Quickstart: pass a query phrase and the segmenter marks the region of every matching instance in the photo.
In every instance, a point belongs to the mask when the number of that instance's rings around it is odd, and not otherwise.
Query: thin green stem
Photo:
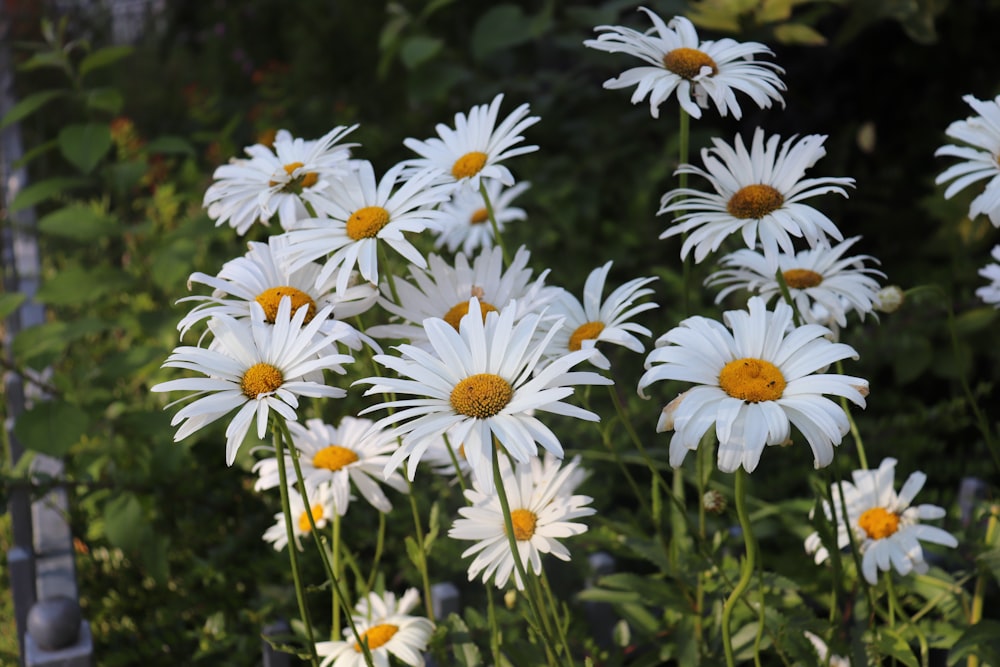
[[[369,576],[366,581],[364,594],[367,595],[373,588],[379,569],[380,561],[383,553],[386,530],[386,518],[384,512],[378,512],[379,520],[379,524],[375,551],[372,562]]]
[[[977,577],[974,589],[971,611],[969,618],[969,625],[975,625],[981,620],[984,606],[984,600],[986,581],[984,574],[980,573]],[[992,547],[996,536],[998,524],[998,513],[1000,513],[1000,507],[994,505],[991,509],[985,536],[985,547]],[[976,667],[980,664],[978,656],[970,655],[967,661],[967,667]]]
[[[501,665],[500,640],[498,622],[497,624],[495,605],[492,586],[486,585],[486,589],[488,608],[488,621],[490,629],[490,646],[493,659],[493,664],[498,667]]]
[[[562,623],[560,610],[552,591],[545,571],[543,570],[539,579],[540,584],[545,596],[548,605],[553,611],[556,628],[565,656],[570,667],[573,665],[572,656],[567,638],[566,629]]]
[[[803,321],[802,316],[793,300],[783,273],[779,267],[774,274],[784,301],[792,308],[793,314],[793,318],[795,326],[801,326]]]
[[[341,517],[338,511],[335,509],[332,525],[332,568],[337,581],[343,580],[343,572],[340,554],[341,544]],[[331,637],[336,640],[341,636],[341,606],[338,602],[336,595],[333,595],[334,601],[332,607],[332,624]]]
[[[850,408],[848,401],[845,397],[840,397],[840,402],[848,421],[851,434],[856,446],[857,451],[860,464],[863,469],[867,470],[869,466],[863,441],[861,434]],[[838,360],[836,364],[837,373],[844,374],[842,361]]]
[[[404,477],[407,481],[409,499],[420,557],[420,562],[416,564],[420,571],[424,592],[425,612],[428,618],[433,622],[435,621],[427,561],[425,538],[416,499],[413,493],[413,486],[404,470]]]
[[[678,166],[687,164],[689,160],[690,132],[690,115],[684,110],[679,108],[679,130],[678,141],[679,145]],[[685,316],[691,315],[690,301],[692,265],[690,257],[686,255],[682,261],[682,305]],[[688,183],[688,175],[685,171],[678,175],[678,188],[682,190],[686,188]],[[682,234],[682,243],[686,238],[688,234]]]
[[[453,466],[455,470],[458,481],[464,496],[464,494],[467,488],[461,466],[456,453],[451,445],[447,434],[442,435]]]
[[[734,608],[750,584],[754,572],[756,559],[756,544],[752,530],[752,526],[747,509],[746,497],[747,473],[741,466],[735,473],[734,492],[737,513],[743,534],[746,553],[741,568],[741,575],[735,587],[723,606],[721,622],[722,628],[723,646],[728,667],[735,667],[736,663],[732,644],[731,625],[731,617]]]
[[[500,247],[505,267],[510,266],[510,257],[507,250],[500,232],[494,209],[486,188],[486,183],[484,179],[480,179],[480,190],[491,226],[496,244]]]

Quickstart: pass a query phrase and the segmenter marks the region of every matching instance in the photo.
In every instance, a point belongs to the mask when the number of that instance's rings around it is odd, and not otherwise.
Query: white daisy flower
[[[977,288],[976,293],[982,301],[995,307],[1000,309],[1000,245],[996,245],[992,250],[991,255],[997,262],[988,264],[979,270],[979,275],[990,281],[990,284]]]
[[[612,53],[627,53],[650,64],[630,69],[604,83],[605,89],[618,89],[636,86],[630,102],[637,104],[648,95],[652,118],[658,118],[659,106],[675,92],[682,108],[694,118],[700,118],[702,108],[708,108],[709,98],[723,117],[730,113],[738,120],[743,112],[736,98],[736,91],[746,94],[761,108],[770,108],[773,100],[785,105],[781,93],[786,88],[779,75],[785,71],[773,62],[754,60],[755,56],[774,53],[766,46],[755,42],[740,43],[727,38],[716,41],[700,41],[692,22],[679,15],[667,24],[651,10],[641,7],[655,25],[644,33],[626,27],[603,25],[594,29],[601,34],[595,39],[583,41],[585,46]]]
[[[440,437],[432,439],[421,458],[421,462],[430,468],[433,473],[451,479],[453,484],[457,482],[459,473],[465,478],[472,474],[472,470],[465,455],[464,445],[459,442],[455,443],[447,433]],[[458,470],[456,470],[456,461],[458,465]]]
[[[396,442],[385,433],[372,431],[373,421],[345,416],[336,428],[320,419],[307,419],[304,426],[296,422],[288,423],[289,430],[298,453],[304,483],[307,489],[330,486],[333,506],[340,516],[346,514],[351,498],[352,484],[371,505],[384,514],[392,510],[392,505],[378,483],[382,481],[403,494],[408,492],[406,481],[396,472],[385,479],[382,474],[390,454],[396,447]],[[276,488],[280,482],[277,457],[259,460],[252,470],[259,475],[254,490]],[[290,454],[286,454],[286,469],[291,470],[293,463]]]
[[[968,145],[945,145],[935,151],[935,156],[946,155],[965,160],[950,167],[935,178],[937,184],[953,181],[945,191],[944,198],[950,198],[973,183],[989,178],[984,190],[970,204],[969,217],[973,218],[981,214],[986,214],[994,226],[1000,227],[1000,128],[1000,96],[988,101],[979,100],[969,94],[962,98],[980,115],[951,123],[946,131],[946,135]]]
[[[542,411],[593,421],[600,420],[596,414],[562,401],[574,392],[573,385],[611,384],[610,380],[591,372],[571,372],[572,368],[590,357],[591,350],[572,351],[533,375],[540,358],[556,328],[535,343],[540,316],[528,315],[515,324],[516,304],[482,318],[477,298],[471,299],[470,313],[463,317],[458,331],[443,319],[428,318],[424,323],[430,345],[429,351],[407,344],[396,347],[401,356],[376,355],[373,360],[397,373],[402,379],[375,376],[358,382],[372,385],[365,395],[381,393],[415,396],[411,399],[391,400],[366,409],[365,413],[384,408],[400,409],[375,423],[377,428],[396,425],[392,435],[403,439],[386,468],[388,474],[408,458],[408,473],[411,480],[422,455],[434,439],[447,432],[452,442],[460,443],[482,489],[492,489],[492,451],[494,439],[517,461],[524,462],[537,454],[537,444],[561,457],[563,450],[557,436],[534,415]]]
[[[483,318],[489,312],[502,310],[513,304],[517,308],[514,319],[519,320],[528,314],[542,311],[559,293],[559,288],[545,286],[548,269],[532,280],[533,272],[528,266],[531,253],[523,246],[518,249],[509,267],[505,269],[502,252],[499,247],[484,250],[470,262],[462,252],[455,256],[454,267],[434,253],[428,256],[428,270],[410,266],[412,282],[401,279],[395,281],[399,304],[395,303],[384,296],[379,299],[380,305],[391,314],[401,319],[403,323],[372,326],[366,332],[377,338],[394,338],[405,339],[411,344],[426,348],[428,344],[423,322],[431,317],[444,319],[457,330],[462,317],[469,312],[469,299],[476,296]],[[388,295],[392,292],[387,285],[383,285],[382,294]]]
[[[853,482],[842,482],[844,504],[840,504],[840,492],[834,491],[835,512],[831,512],[829,504],[824,501],[823,509],[829,519],[837,522],[837,545],[839,549],[849,548],[851,540],[848,530],[853,531],[861,553],[863,577],[873,586],[877,583],[878,572],[894,569],[903,577],[913,571],[921,575],[928,570],[920,542],[924,541],[952,548],[957,546],[956,538],[940,528],[922,524],[922,520],[941,519],[946,513],[942,507],[926,504],[912,506],[911,502],[927,480],[923,472],[912,473],[898,494],[894,491],[895,458],[885,458],[877,470],[857,470],[852,473]],[[806,538],[806,551],[815,554],[816,563],[821,563],[829,557],[828,550],[822,545],[817,532]]]
[[[435,241],[436,249],[446,245],[450,253],[456,252],[460,248],[467,255],[471,255],[480,248],[485,249],[492,247],[495,241],[493,229],[481,192],[466,187],[456,190],[451,200],[441,205],[440,210],[445,216],[442,222],[442,227]],[[485,185],[498,229],[502,234],[507,223],[526,218],[525,210],[511,206],[512,201],[531,185],[527,182],[521,182],[508,189],[498,180],[486,180]]]
[[[374,342],[343,320],[366,311],[375,303],[379,291],[369,284],[350,285],[344,293],[335,291],[336,276],[332,275],[317,284],[317,278],[322,268],[319,264],[311,262],[293,271],[281,264],[277,258],[279,250],[284,244],[284,236],[271,236],[267,243],[250,242],[248,254],[227,262],[215,277],[197,271],[189,277],[188,284],[201,283],[214,289],[212,295],[184,297],[177,302],[195,301],[199,303],[177,324],[182,338],[196,322],[221,314],[238,319],[250,317],[250,304],[255,302],[263,307],[266,321],[274,323],[280,300],[286,296],[291,299],[293,311],[303,306],[309,308],[304,322],[308,324],[319,310],[329,305],[333,308],[333,317],[323,322],[320,328],[320,334],[335,333],[339,341],[358,351],[363,341],[377,347]]]
[[[557,540],[586,532],[588,526],[572,520],[593,514],[597,511],[587,506],[593,499],[587,496],[573,495],[562,487],[575,473],[576,463],[572,462],[561,468],[544,470],[541,464],[534,466],[529,462],[517,464],[513,470],[505,456],[501,461],[501,472],[520,558],[525,570],[540,574],[542,570],[541,555],[549,553],[564,561],[570,560],[570,551]],[[505,528],[505,521],[498,495],[477,483],[464,493],[470,505],[458,510],[462,518],[456,520],[448,534],[455,539],[476,541],[474,545],[463,552],[461,557],[476,556],[469,568],[469,582],[481,574],[484,584],[492,578],[497,588],[503,588],[512,574],[518,591],[526,587],[516,569]]]
[[[455,184],[466,184],[478,192],[481,179],[497,180],[508,186],[513,186],[515,181],[510,171],[501,162],[509,158],[535,151],[539,148],[533,145],[515,146],[524,140],[520,133],[541,119],[536,116],[528,116],[529,108],[527,103],[520,105],[497,126],[497,120],[503,94],[498,94],[491,103],[473,107],[467,116],[462,113],[456,113],[454,129],[442,124],[435,126],[439,136],[422,141],[411,138],[404,139],[404,144],[421,157],[405,161],[409,168],[407,173],[434,173],[440,183]]]
[[[853,186],[854,179],[833,177],[803,178],[806,171],[825,155],[824,135],[808,135],[797,141],[794,137],[785,141],[779,149],[780,136],[774,135],[764,142],[764,131],[756,128],[749,152],[739,135],[733,147],[718,139],[713,139],[714,147],[701,150],[704,169],[684,163],[674,172],[699,175],[709,181],[715,192],[707,193],[689,188],[673,189],[663,196],[658,214],[684,212],[659,238],[687,235],[682,245],[682,259],[694,248],[695,262],[699,263],[733,233],[740,232],[747,247],[755,249],[758,238],[767,257],[774,257],[779,246],[786,253],[794,253],[791,237],[804,237],[812,247],[824,244],[828,236],[840,241],[843,235],[829,218],[811,206],[801,203],[804,199],[831,192],[847,196],[844,186]]]
[[[335,515],[332,491],[327,484],[308,490],[308,510],[311,514],[317,530],[323,530]],[[290,516],[292,517],[293,535],[297,549],[301,551],[303,547],[301,541],[303,537],[308,537],[312,529],[307,512],[307,502],[296,488],[290,486],[288,490]],[[284,550],[288,543],[287,530],[283,511],[274,515],[275,523],[264,532],[263,539],[271,544],[276,551]]]
[[[639,381],[640,393],[656,380],[675,380],[699,384],[679,395],[663,409],[656,431],[674,431],[669,450],[669,464],[679,467],[688,451],[696,449],[704,433],[714,425],[719,444],[718,463],[720,470],[731,473],[742,465],[750,473],[756,468],[765,445],[782,444],[789,440],[792,424],[801,432],[813,452],[817,469],[831,463],[834,448],[850,428],[842,407],[822,394],[841,396],[864,408],[869,382],[860,378],[836,374],[815,374],[819,370],[838,360],[858,357],[853,347],[825,339],[828,329],[811,323],[790,330],[793,309],[781,302],[770,313],[763,298],[751,297],[746,310],[724,312],[724,323],[698,316],[688,318],[656,341],[657,347],[646,357],[647,370]]]
[[[819,665],[825,665],[829,667],[851,667],[851,663],[848,658],[835,654],[831,654],[828,646],[820,637],[808,631],[803,633],[813,646],[816,651]]]
[[[389,592],[380,595],[372,591],[358,602],[352,617],[361,639],[366,642],[376,667],[390,667],[390,654],[403,663],[412,667],[422,667],[425,663],[423,656],[435,625],[427,618],[408,615],[419,604],[419,592],[411,587],[398,601],[393,593]],[[345,641],[325,641],[316,643],[317,654],[322,658],[321,667],[365,667],[366,663],[362,647],[355,639],[352,631],[349,627],[344,630]]]
[[[243,236],[256,221],[266,224],[276,212],[283,229],[290,229],[300,220],[309,216],[304,202],[308,202],[318,212],[327,210],[325,190],[329,184],[347,172],[350,149],[357,144],[338,144],[347,134],[356,129],[356,125],[349,127],[338,126],[318,140],[310,141],[292,137],[285,129],[276,134],[273,149],[260,143],[244,149],[250,159],[236,159],[217,168],[212,177],[216,180],[205,192],[203,203],[217,226],[227,223]]]
[[[289,270],[296,270],[315,260],[329,256],[316,278],[316,285],[322,284],[336,273],[336,290],[341,293],[348,288],[351,269],[357,264],[363,279],[378,285],[378,242],[382,241],[409,261],[419,266],[426,266],[423,256],[405,237],[403,233],[418,232],[437,225],[442,216],[440,212],[426,208],[447,200],[448,194],[443,188],[430,186],[433,174],[418,175],[395,189],[404,167],[399,163],[385,173],[381,181],[376,182],[372,165],[366,161],[356,161],[354,170],[344,178],[340,187],[331,190],[327,218],[312,218],[301,221],[295,229],[286,233],[287,248],[282,249],[280,259],[289,265]]]
[[[610,369],[610,361],[596,349],[597,342],[606,342],[622,346],[634,352],[641,353],[646,349],[636,335],[651,336],[649,329],[628,320],[641,312],[658,307],[655,303],[648,302],[635,305],[636,301],[654,292],[644,286],[657,279],[653,277],[637,278],[629,281],[612,291],[606,300],[601,301],[606,280],[612,265],[611,260],[589,274],[585,284],[582,304],[571,294],[563,289],[553,311],[565,317],[565,324],[553,337],[547,354],[557,357],[567,352],[582,349],[594,349],[595,353],[589,361],[602,370]]]
[[[332,312],[329,306],[318,312],[311,322],[304,324],[308,309],[302,306],[291,316],[291,298],[282,298],[274,325],[267,322],[263,308],[258,303],[252,303],[250,323],[222,315],[209,319],[208,326],[214,337],[214,349],[186,346],[176,347],[163,366],[189,370],[204,374],[205,378],[186,378],[162,382],[150,388],[155,392],[190,391],[194,393],[169,405],[188,399],[197,398],[173,415],[171,426],[180,425],[174,440],[178,441],[239,408],[226,430],[227,444],[226,463],[231,466],[255,415],[258,438],[264,438],[271,408],[286,420],[295,421],[299,396],[340,398],[346,395],[345,389],[323,385],[323,369],[345,374],[342,364],[354,361],[349,355],[328,353],[337,340],[336,333],[320,334],[320,329]]]
[[[716,298],[716,303],[720,303],[732,292],[741,289],[760,295],[767,302],[782,297],[776,274],[780,270],[796,308],[805,321],[828,326],[833,323],[840,327],[846,326],[846,313],[854,310],[863,321],[866,314],[873,312],[880,286],[874,276],[886,277],[881,271],[865,266],[866,261],[879,262],[869,254],[843,258],[844,253],[862,237],[855,236],[832,247],[821,246],[791,254],[781,253],[771,260],[756,250],[742,249],[721,258],[720,265],[725,268],[709,276],[705,282],[707,286],[723,287]],[[814,305],[822,306],[822,315],[815,309]]]

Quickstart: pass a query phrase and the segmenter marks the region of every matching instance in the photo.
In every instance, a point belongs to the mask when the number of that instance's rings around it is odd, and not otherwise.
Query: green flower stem
[[[898,612],[901,618],[913,631],[920,647],[920,653],[921,667],[928,667],[929,661],[929,646],[925,635],[914,621],[908,614],[898,598],[892,579],[892,570],[886,572],[887,592],[889,599],[889,611],[890,628],[894,620],[894,614],[893,609]]]
[[[568,663],[572,666],[571,651],[568,642],[566,632],[566,628],[562,622],[559,607],[552,591],[545,571],[543,570],[539,579],[540,586],[544,592],[548,607],[553,610],[555,624],[559,639]]]
[[[651,513],[658,531],[660,523],[659,506],[655,501],[658,496],[656,492],[656,484],[669,493],[671,488],[662,477],[645,448],[618,394],[615,390],[615,385],[607,385],[610,394],[618,416],[631,440],[653,476],[654,484],[654,502]],[[675,484],[677,472],[680,469],[675,469]],[[683,500],[679,505],[683,509]]]
[[[499,666],[503,664],[501,660],[500,644],[499,627],[497,622],[494,598],[492,586],[486,585],[485,587],[487,596],[488,610],[488,621],[490,628],[490,646],[494,665]]]
[[[399,299],[395,281],[395,277],[393,273],[389,268],[388,258],[382,245],[383,244],[378,244],[378,253],[380,257],[382,269],[388,283],[393,302],[399,305]]]
[[[731,617],[734,608],[750,584],[756,564],[756,543],[752,531],[752,526],[746,506],[746,479],[748,475],[741,466],[735,473],[734,492],[737,513],[743,534],[746,553],[741,568],[741,576],[731,594],[724,603],[721,620],[723,643],[727,666],[732,667],[736,665],[732,643],[731,626]]]
[[[876,611],[876,601],[874,588],[868,583],[863,574],[863,564],[859,545],[853,527],[848,522],[847,532],[858,579],[865,590],[869,606],[869,619],[874,618]],[[843,491],[841,475],[838,469],[836,484],[831,483],[828,487],[828,493],[831,509],[834,515],[834,543],[829,551],[832,557],[840,558],[840,552],[836,537],[837,533],[835,505],[833,503],[833,493],[832,486],[836,487],[844,521],[849,522],[847,514],[847,506]]]
[[[422,584],[424,591],[425,612],[428,619],[435,623],[435,619],[427,561],[427,553],[425,549],[425,538],[416,499],[413,493],[413,485],[404,469],[404,478],[407,482],[408,488],[408,496],[416,534],[416,538],[419,549],[420,561],[417,565],[421,575]]]
[[[444,440],[448,452],[464,497],[464,494],[467,488],[460,464],[455,451],[451,445],[447,434],[443,434]]]
[[[775,277],[784,301],[792,308],[793,314],[793,319],[795,326],[801,326],[803,322],[802,316],[792,298],[783,272],[778,268],[775,273]]]
[[[969,625],[975,625],[981,620],[984,606],[984,600],[986,581],[984,574],[980,573],[977,577],[975,585],[971,610],[969,617]],[[992,547],[996,537],[998,522],[998,513],[1000,513],[1000,506],[994,505],[991,509],[985,537],[985,546]],[[980,664],[978,656],[970,655],[967,661],[967,667],[976,667]]]
[[[383,553],[386,531],[386,518],[384,512],[378,512],[379,522],[375,552],[372,561],[370,573],[365,585],[365,596],[373,589],[379,569],[380,561]]]
[[[491,226],[496,244],[501,248],[502,255],[505,267],[509,267],[510,263],[510,257],[507,250],[500,232],[498,223],[495,216],[495,212],[491,201],[488,194],[484,179],[480,179],[480,190]]]
[[[332,523],[332,554],[333,558],[332,565],[333,571],[337,581],[343,580],[343,569],[340,556],[341,544],[341,517],[336,507]],[[341,635],[341,605],[338,603],[337,596],[333,596],[331,638],[335,640],[339,639]]]
[[[847,400],[845,397],[840,397],[840,402],[848,421],[851,434],[855,443],[861,467],[866,470],[869,468],[865,449],[860,431],[854,418]],[[837,373],[843,375],[844,373],[842,361],[838,360],[836,364]]]
[[[679,126],[678,141],[679,145],[678,166],[688,163],[689,159],[690,131],[690,115],[683,109],[679,109]],[[685,316],[691,315],[690,300],[692,273],[690,256],[685,256],[682,262],[682,306]],[[688,173],[682,173],[678,175],[678,189],[685,189],[688,184]],[[688,234],[682,234],[682,244]]]

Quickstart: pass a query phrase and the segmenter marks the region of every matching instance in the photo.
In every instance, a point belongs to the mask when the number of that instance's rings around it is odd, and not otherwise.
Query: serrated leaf
[[[988,664],[1000,664],[1000,621],[989,619],[984,619],[966,629],[952,647],[948,654],[947,665],[951,667],[967,656],[975,655]]]
[[[20,307],[26,298],[25,294],[17,292],[6,293],[0,294],[0,319],[4,319]]]
[[[85,174],[90,173],[101,159],[108,151],[112,144],[110,129],[107,125],[94,123],[68,125],[59,132],[58,139],[60,150],[67,160]]]
[[[106,67],[131,54],[133,50],[132,46],[122,45],[102,48],[91,53],[82,60],[79,67],[80,76],[84,76],[90,72],[101,68]]]
[[[109,542],[114,546],[128,552],[135,551],[144,541],[144,529],[147,525],[143,513],[142,505],[136,496],[132,493],[126,492],[111,500],[104,509],[104,529]]]
[[[411,70],[415,69],[438,53],[444,44],[443,40],[420,35],[405,38],[400,49],[400,59],[405,67]]]
[[[19,415],[14,426],[14,434],[25,448],[55,457],[63,457],[86,431],[89,425],[89,417],[83,410],[76,406],[61,400],[54,399],[39,403]]]
[[[54,178],[38,182],[26,187],[18,192],[8,209],[13,212],[27,208],[47,200],[68,190],[88,185],[89,181],[79,178]]]
[[[38,223],[40,231],[49,235],[80,240],[88,240],[106,237],[118,231],[118,221],[113,217],[103,214],[84,204],[77,203],[55,211],[42,218]]]
[[[0,128],[21,120],[40,108],[52,100],[65,95],[65,92],[60,90],[51,90],[49,91],[41,91],[28,96],[21,100],[10,109],[0,120]]]
[[[775,39],[779,42],[785,44],[813,46],[819,46],[827,43],[827,38],[810,26],[796,23],[787,23],[774,27],[774,33]]]
[[[112,114],[119,113],[124,103],[123,95],[117,90],[112,88],[101,88],[88,91],[85,102],[88,109],[94,109],[108,112]]]
[[[920,667],[919,662],[911,647],[901,635],[892,629],[883,627],[879,629],[877,634],[871,642],[871,646],[883,657],[890,657],[909,667]]]
[[[472,49],[472,55],[475,60],[481,62],[497,51],[515,46],[528,41],[531,37],[531,28],[530,21],[519,6],[510,4],[500,4],[492,7],[481,16],[474,26],[471,39]]]

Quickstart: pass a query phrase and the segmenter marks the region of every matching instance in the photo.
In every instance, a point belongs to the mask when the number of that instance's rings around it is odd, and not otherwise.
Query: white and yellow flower
[[[390,654],[403,663],[412,667],[422,667],[425,663],[423,655],[435,626],[429,619],[408,614],[419,604],[419,592],[411,587],[398,601],[393,593],[389,592],[380,595],[372,591],[357,603],[352,619],[359,634],[368,647],[376,667],[390,667]],[[366,667],[366,662],[362,647],[357,641],[351,629],[347,627],[344,631],[345,640],[317,642],[316,647],[318,656],[322,658],[321,667]]]
[[[949,198],[976,182],[989,179],[983,191],[973,199],[969,211],[970,219],[982,214],[987,215],[994,226],[1000,227],[1000,147],[1000,95],[992,100],[979,100],[969,94],[962,99],[974,109],[979,115],[951,123],[946,131],[947,136],[960,141],[962,145],[951,144],[940,147],[935,152],[936,157],[943,155],[960,158],[964,161],[953,165],[939,175],[935,182],[939,184],[951,181],[944,194],[945,198]]]
[[[488,216],[488,212],[481,192],[468,188],[460,188],[455,191],[451,200],[442,204],[439,208],[444,215],[441,228],[435,241],[435,248],[447,247],[448,251],[453,253],[460,250],[470,257],[476,250],[492,248],[495,243],[494,230]],[[498,180],[485,180],[485,186],[499,231],[502,235],[506,224],[527,218],[523,209],[512,206],[512,201],[529,187],[529,182],[521,182],[511,187],[507,187]]]
[[[979,275],[990,281],[990,284],[977,288],[976,293],[982,301],[995,307],[1000,308],[1000,245],[996,245],[992,250],[991,255],[996,262],[988,264],[979,270]]]
[[[331,490],[327,484],[313,489],[309,489],[307,493],[308,500],[294,488],[290,486],[288,490],[289,510],[292,520],[293,538],[299,551],[303,550],[302,538],[309,538],[314,523],[317,530],[323,530],[335,516],[335,510]],[[275,523],[264,532],[263,539],[271,544],[277,552],[288,546],[288,536],[285,517],[283,511],[274,515]],[[311,524],[307,512],[313,515]]]

